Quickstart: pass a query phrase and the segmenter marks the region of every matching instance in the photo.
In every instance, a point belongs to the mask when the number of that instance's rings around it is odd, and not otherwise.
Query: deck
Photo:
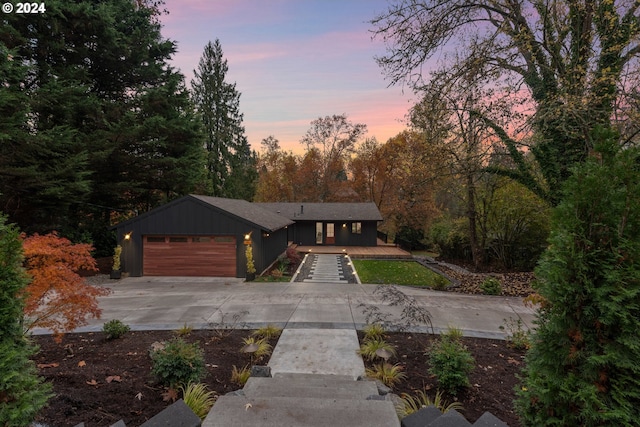
[[[292,244],[291,246],[301,253],[339,254],[346,253],[352,258],[367,259],[412,259],[411,254],[394,245],[379,244],[378,246],[330,246],[324,245],[312,246],[308,246]]]

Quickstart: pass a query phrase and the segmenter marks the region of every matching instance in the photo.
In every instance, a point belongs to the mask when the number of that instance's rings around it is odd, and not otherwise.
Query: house
[[[288,240],[298,244],[307,246],[320,245],[353,246],[377,246],[377,223],[383,219],[375,203],[258,203],[256,204],[275,213],[284,216],[294,222],[293,226],[288,228]]]
[[[287,227],[292,224],[291,220],[243,200],[239,200],[195,195],[187,195],[115,226],[118,241],[122,246],[122,270],[134,276],[201,276],[246,277],[246,243],[251,242],[256,270],[260,272],[271,264],[287,247]]]
[[[251,244],[256,272],[262,272],[283,253],[291,242],[308,245],[376,246],[377,222],[383,219],[374,203],[252,203],[241,200],[195,195],[188,195],[114,226],[118,241],[122,248],[121,262],[122,270],[133,276],[199,276],[246,277],[246,247]]]

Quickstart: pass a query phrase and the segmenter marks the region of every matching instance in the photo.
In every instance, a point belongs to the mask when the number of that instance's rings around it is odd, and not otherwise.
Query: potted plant
[[[255,279],[255,275],[256,271],[253,259],[252,246],[253,245],[247,245],[246,251],[247,267],[246,281],[251,281]]]
[[[121,263],[120,258],[122,250],[122,246],[118,245],[114,248],[113,263],[112,270],[110,274],[110,278],[113,279],[120,279],[122,274],[120,269],[121,267]]]

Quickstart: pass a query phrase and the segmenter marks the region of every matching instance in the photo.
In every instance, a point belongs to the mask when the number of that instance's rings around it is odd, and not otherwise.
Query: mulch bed
[[[35,336],[34,340],[41,348],[34,357],[41,375],[52,384],[56,395],[39,415],[38,422],[51,427],[74,426],[83,421],[87,427],[109,426],[121,419],[129,426],[138,426],[155,415],[171,403],[162,397],[167,390],[156,382],[152,376],[149,349],[152,343],[169,339],[176,335],[171,331],[128,332],[123,338],[107,341],[101,333],[66,334],[61,343],[56,343],[51,336]],[[464,415],[473,423],[485,410],[489,411],[513,427],[520,426],[513,412],[512,403],[517,374],[522,367],[524,353],[510,349],[504,341],[464,338],[476,361],[476,367],[470,378],[472,387],[458,397],[464,408]],[[219,395],[242,388],[230,382],[233,365],[240,367],[252,364],[250,356],[239,351],[242,346],[242,338],[249,336],[250,331],[232,330],[220,332],[209,330],[196,330],[184,338],[188,342],[199,342],[204,349],[207,372],[204,382]],[[394,361],[403,364],[407,379],[394,390],[397,394],[404,393],[414,394],[415,390],[426,389],[433,395],[437,386],[435,378],[428,374],[425,351],[433,337],[428,335],[392,333],[387,340],[398,348],[398,359]]]

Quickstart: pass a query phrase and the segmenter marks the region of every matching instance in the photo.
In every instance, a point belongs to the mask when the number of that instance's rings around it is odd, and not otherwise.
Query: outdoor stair
[[[306,278],[303,279],[303,282],[332,283],[348,283],[341,264],[341,259],[342,255],[329,255],[324,254],[320,255],[314,255],[309,274]]]
[[[220,397],[202,424],[202,427],[244,426],[259,427],[322,427],[330,426],[405,427],[508,427],[506,424],[487,411],[473,425],[460,414],[455,409],[444,414],[434,406],[427,407],[399,421],[394,406],[395,396],[391,394],[381,395],[377,383],[370,380],[355,381],[350,376],[282,373],[270,378],[250,377],[243,389]],[[381,386],[381,393],[385,392]]]
[[[278,374],[273,378],[250,378],[243,390],[230,395],[221,396],[203,423],[203,427],[251,426],[253,427],[346,426],[395,427],[400,425],[393,403],[378,394],[376,383],[372,381],[356,381],[346,376],[306,374]]]

